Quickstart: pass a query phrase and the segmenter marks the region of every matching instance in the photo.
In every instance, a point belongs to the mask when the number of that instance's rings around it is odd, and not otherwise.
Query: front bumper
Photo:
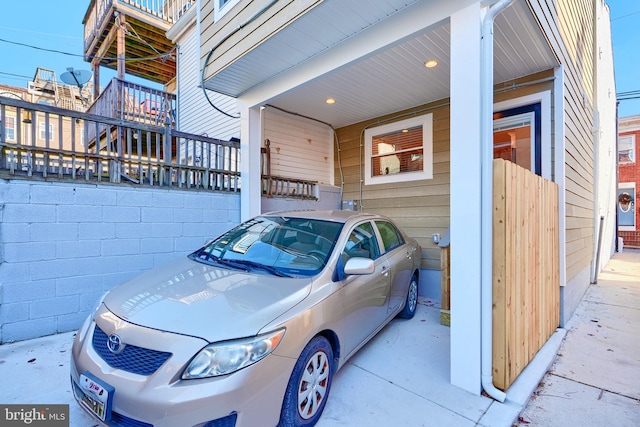
[[[87,372],[102,383],[113,388],[111,409],[114,415],[111,421],[104,421],[104,425],[121,425],[117,420],[128,419],[156,427],[191,426],[202,426],[212,420],[223,419],[233,413],[236,418],[235,427],[275,426],[278,422],[285,389],[296,360],[271,354],[261,361],[230,375],[196,380],[182,380],[180,376],[187,363],[207,342],[198,338],[163,332],[130,324],[104,311],[96,318],[100,328],[108,335],[117,333],[126,344],[173,353],[156,372],[145,376],[110,367],[93,348],[92,337],[97,323],[92,320],[77,336],[73,345],[70,369],[75,397],[86,411],[95,416],[82,401],[82,393],[86,393],[80,385],[80,375]]]

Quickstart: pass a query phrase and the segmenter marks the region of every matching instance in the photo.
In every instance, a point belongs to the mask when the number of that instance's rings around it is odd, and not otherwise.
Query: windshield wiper
[[[205,263],[212,266],[216,264],[227,267],[244,271],[250,271],[247,267],[243,265],[239,265],[237,262],[221,258],[210,253],[203,249],[202,249],[189,255],[189,259],[190,258],[196,261]]]
[[[189,255],[190,258],[196,261],[203,262],[209,265],[213,265],[217,264],[222,266],[244,271],[247,272],[255,269],[259,269],[267,272],[273,275],[281,277],[292,277],[292,276],[283,272],[275,267],[263,264],[248,260],[239,260],[225,259],[211,254],[202,249]]]
[[[216,261],[216,257],[212,255],[203,248],[197,251],[192,253],[188,255],[189,258],[193,260],[210,264],[214,263]]]
[[[275,267],[268,265],[263,264],[248,260],[235,260],[231,261],[225,260],[223,261],[231,262],[235,264],[239,264],[247,267],[250,269],[260,269],[268,272],[273,275],[281,277],[292,277],[292,276],[283,272],[279,269]]]

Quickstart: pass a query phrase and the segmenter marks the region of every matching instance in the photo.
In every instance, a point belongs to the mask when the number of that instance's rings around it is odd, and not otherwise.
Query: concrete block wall
[[[0,343],[18,341],[77,329],[81,324],[104,292],[144,271],[176,257],[184,256],[240,222],[240,194],[232,194],[118,186],[17,180],[0,180]]]

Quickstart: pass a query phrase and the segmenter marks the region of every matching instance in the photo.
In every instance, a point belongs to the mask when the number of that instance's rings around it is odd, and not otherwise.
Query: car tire
[[[400,318],[409,319],[413,318],[415,314],[417,308],[418,292],[418,279],[416,275],[413,275],[409,284],[404,308],[398,315]]]
[[[331,385],[334,368],[333,353],[332,348],[327,339],[321,336],[316,336],[305,347],[295,365],[285,392],[280,419],[278,427],[293,427],[312,426],[316,424],[320,417],[327,401]]]

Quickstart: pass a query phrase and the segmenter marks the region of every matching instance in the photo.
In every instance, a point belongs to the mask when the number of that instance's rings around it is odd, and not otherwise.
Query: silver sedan
[[[265,214],[242,223],[186,257],[150,271],[113,289],[103,297],[77,334],[72,350],[71,375],[75,397],[82,407],[105,425],[229,427],[312,426],[320,417],[328,398],[333,374],[394,317],[412,318],[417,306],[421,247],[387,218],[376,215],[346,211],[302,211]]]

